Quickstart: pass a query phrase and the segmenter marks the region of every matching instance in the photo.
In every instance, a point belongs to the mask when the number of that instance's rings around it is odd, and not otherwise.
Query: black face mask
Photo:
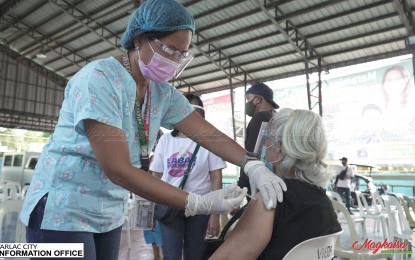
[[[245,107],[245,111],[246,115],[250,116],[251,118],[254,114],[255,110],[255,106],[257,106],[252,102],[258,97],[254,97],[251,101],[247,102],[246,101]]]

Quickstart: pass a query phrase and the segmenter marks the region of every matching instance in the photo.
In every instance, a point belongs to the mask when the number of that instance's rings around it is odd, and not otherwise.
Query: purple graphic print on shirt
[[[186,154],[185,154],[177,152],[173,154],[167,159],[167,165],[168,173],[170,176],[177,177],[182,177],[187,168],[192,156],[192,152],[186,152]],[[194,160],[190,170],[194,167],[197,157],[197,155]]]

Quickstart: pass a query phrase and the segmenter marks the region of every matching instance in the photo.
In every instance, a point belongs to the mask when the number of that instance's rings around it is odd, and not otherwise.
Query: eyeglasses
[[[190,58],[193,58],[193,54],[192,53],[187,51],[183,52],[171,49],[171,48],[156,38],[153,39],[153,40],[160,48],[166,54],[175,58],[175,61],[180,63]]]
[[[171,49],[171,48],[156,38],[151,39],[158,45],[160,49],[164,52],[165,56],[174,61],[180,63],[180,66],[177,68],[175,78],[177,78],[183,71],[192,60],[195,57],[192,53],[187,51],[183,52]]]

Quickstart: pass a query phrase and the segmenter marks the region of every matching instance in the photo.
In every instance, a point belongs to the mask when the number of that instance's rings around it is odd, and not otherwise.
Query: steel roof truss
[[[90,23],[94,22],[96,23],[94,19],[91,18],[91,17],[84,13],[82,11],[63,0],[49,0],[49,2],[60,9],[65,13],[70,16],[73,20],[80,24],[86,29],[98,37],[102,40],[108,43],[115,49],[119,49],[118,46],[118,41],[121,39],[109,29],[104,27],[105,26],[101,26],[100,31],[101,32],[98,32],[90,27]],[[110,41],[110,40],[105,37],[104,31],[115,37],[115,42]]]
[[[405,27],[409,35],[413,35],[415,32],[415,27],[414,18],[410,9],[409,5],[406,0],[393,0],[393,3],[397,12],[398,12],[400,20]]]
[[[208,52],[204,51],[201,47],[197,46],[201,39],[205,41],[205,39],[201,34],[196,32],[196,43],[191,42],[191,45],[201,53],[213,64],[220,70],[227,75],[228,78],[231,78],[233,74],[232,72],[235,72],[237,74],[244,71],[238,64],[233,61],[228,57],[222,51],[212,44],[208,44]],[[212,58],[216,56],[220,57],[216,61]],[[248,75],[251,79],[252,79],[252,77]]]
[[[15,18],[11,19],[0,18],[0,23],[4,23],[19,30],[24,30],[28,32],[28,34],[27,35],[34,39],[37,43],[42,44],[47,47],[50,48],[47,43],[48,42],[44,43],[39,39],[47,36],[42,33],[35,30],[31,27],[28,25],[23,23],[23,22],[16,19]],[[82,56],[75,54],[72,60],[66,57],[62,56],[62,50],[64,49],[68,51],[72,51],[71,50],[55,41],[56,40],[51,40],[51,42],[54,42],[61,47],[59,52],[54,50],[52,51],[61,56],[70,62],[74,65],[82,69],[82,65],[75,61],[76,56],[83,58],[82,57]],[[11,17],[10,14],[9,17]]]
[[[62,28],[59,28],[49,34],[53,35],[52,39],[60,39],[63,35],[72,33],[79,30],[82,26],[78,23],[72,23],[70,26],[66,25]],[[113,11],[113,3],[104,7],[96,12],[97,16],[92,18],[96,21],[101,18],[105,16],[107,13]],[[75,35],[69,40],[64,41],[60,41],[60,44],[65,45],[71,42],[84,36],[89,33],[89,31],[85,32],[85,31],[80,34]],[[43,46],[36,45],[35,46],[31,46],[24,52],[24,56],[32,52],[37,50]],[[109,23],[113,22],[112,18],[109,22],[108,20],[105,25],[101,25],[97,27],[92,29],[97,30],[101,27],[100,26],[104,26]],[[116,8],[124,8],[131,3],[124,3]],[[86,0],[82,0],[75,3],[76,6]],[[117,21],[125,16],[117,17]],[[53,48],[57,48],[60,46],[56,46]],[[106,36],[107,39],[111,37]],[[49,39],[46,38],[41,41]],[[112,9],[110,10],[108,12],[108,9]],[[59,15],[63,13],[62,11]]]

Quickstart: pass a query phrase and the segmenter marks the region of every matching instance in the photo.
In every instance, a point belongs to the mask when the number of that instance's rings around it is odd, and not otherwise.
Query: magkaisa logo
[[[367,238],[366,239],[363,244],[364,245],[359,245],[358,241],[354,242],[352,246],[353,250],[358,251],[365,249],[372,251],[373,254],[375,254],[380,250],[381,250],[381,254],[403,254],[407,253],[410,254],[413,252],[410,250],[406,250],[408,247],[408,243],[399,241],[400,240],[395,240],[394,242],[390,242],[386,239],[382,242],[375,242]]]

